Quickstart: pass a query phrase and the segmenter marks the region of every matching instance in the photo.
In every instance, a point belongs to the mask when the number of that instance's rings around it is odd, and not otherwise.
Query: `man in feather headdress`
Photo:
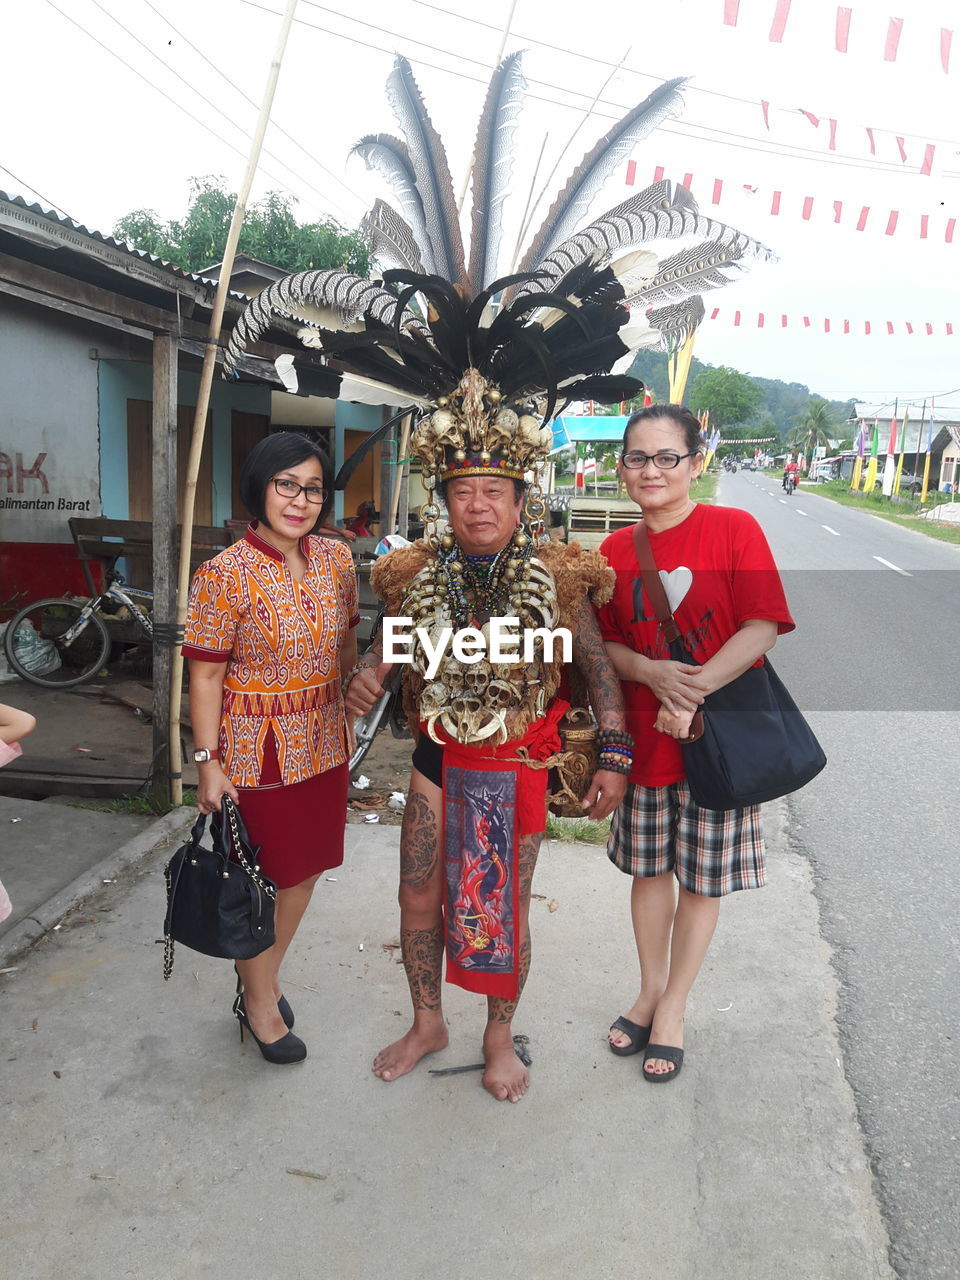
[[[518,1101],[526,1090],[529,1072],[514,1050],[512,1022],[530,965],[529,905],[532,879],[546,820],[548,767],[557,763],[561,742],[558,726],[570,704],[560,693],[563,680],[559,654],[547,654],[542,640],[529,664],[518,655],[499,662],[488,643],[480,661],[466,665],[448,652],[431,674],[430,652],[413,644],[413,661],[403,667],[404,704],[418,735],[400,845],[400,938],[414,1012],[411,1030],[376,1056],[373,1070],[390,1082],[448,1043],[440,996],[444,949],[447,980],[487,997],[483,1084],[496,1099]],[[376,563],[370,579],[390,615],[437,637],[443,627],[475,629],[489,643],[492,619],[514,618],[524,630],[567,628],[573,638],[573,655],[600,725],[601,764],[590,780],[582,810],[591,819],[608,817],[623,796],[630,739],[625,732],[620,686],[603,649],[592,608],[610,598],[614,576],[597,553],[533,538],[523,530],[525,472],[539,467],[551,440],[535,418],[505,404],[500,390],[474,369],[467,369],[454,392],[421,422],[410,444],[428,474],[437,475],[449,522],[445,534],[393,552]],[[363,715],[374,706],[388,672],[381,634],[351,677],[346,694],[347,715]],[[545,506],[536,489],[526,501],[527,514],[539,525]]]
[[[659,181],[583,226],[592,202],[644,137],[679,108],[681,80],[666,80],[586,152],[528,242],[514,274],[497,278],[504,245],[503,209],[512,181],[511,146],[524,89],[519,53],[512,53],[495,69],[485,98],[470,168],[473,202],[468,259],[447,157],[406,60],[398,57],[386,90],[405,138],[369,134],[353,149],[393,187],[396,208],[378,199],[366,220],[372,256],[386,270],[374,281],[344,271],[304,272],[279,281],[254,298],[234,328],[224,362],[226,373],[278,316],[303,322],[300,337],[342,375],[344,398],[365,398],[374,387],[388,404],[411,403],[420,420],[411,440],[429,490],[439,485],[450,528],[380,560],[371,578],[393,616],[408,617],[434,642],[445,627],[475,627],[486,651],[477,662],[427,662],[423,645],[403,671],[407,716],[420,730],[401,840],[401,940],[415,1014],[410,1032],[377,1056],[374,1071],[391,1081],[448,1040],[439,1002],[445,927],[448,979],[488,996],[484,1084],[495,1097],[517,1101],[527,1086],[527,1071],[512,1049],[511,1022],[529,965],[528,907],[532,875],[544,826],[547,764],[559,754],[558,724],[564,712],[560,663],[541,649],[528,661],[494,656],[488,645],[498,617],[518,618],[521,629],[567,627],[585,688],[571,693],[573,703],[591,703],[600,727],[600,767],[590,779],[583,810],[595,818],[611,813],[623,792],[630,754],[620,693],[589,606],[609,598],[613,577],[599,555],[540,539],[545,508],[536,478],[553,442],[547,424],[558,405],[585,397],[612,404],[643,389],[634,379],[606,375],[642,344],[687,351],[705,311],[699,293],[723,286],[748,256],[772,259],[769,251],[732,228],[700,215],[689,190]],[[380,693],[387,665],[372,651],[348,682],[348,712],[363,715]],[[296,389],[295,369],[284,366],[284,385]],[[336,478],[342,489],[359,450]],[[393,426],[394,419],[367,438],[371,445]],[[440,513],[430,502],[425,515],[434,525]]]

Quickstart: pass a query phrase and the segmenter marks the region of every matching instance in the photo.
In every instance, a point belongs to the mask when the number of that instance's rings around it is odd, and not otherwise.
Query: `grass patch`
[[[937,540],[960,545],[960,525],[937,522],[920,514],[922,509],[918,501],[905,504],[898,508],[892,501],[881,493],[853,493],[844,480],[820,485],[810,491],[846,507],[857,509],[899,525],[917,531]],[[941,502],[944,495],[937,495]]]
[[[719,476],[715,474],[702,473],[691,485],[690,495],[695,501],[707,504],[713,504],[716,500],[716,493]]]
[[[547,838],[568,842],[577,842],[598,845],[605,845],[609,834],[610,818],[598,821],[585,818],[566,818],[548,814],[547,819],[546,832]]]
[[[86,809],[107,813],[123,814],[137,816],[161,816],[170,811],[171,805],[156,805],[153,797],[146,793],[138,793],[124,795],[106,800],[85,803],[77,802],[70,807]],[[197,803],[195,789],[183,792],[182,805],[195,808]]]

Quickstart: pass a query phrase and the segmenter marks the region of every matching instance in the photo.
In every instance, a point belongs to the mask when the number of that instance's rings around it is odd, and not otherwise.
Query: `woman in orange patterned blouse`
[[[234,1010],[243,1030],[250,1030],[266,1060],[277,1063],[301,1061],[306,1055],[305,1043],[292,1033],[293,1014],[281,991],[279,969],[321,874],[342,862],[349,759],[340,680],[356,663],[357,584],[351,556],[345,544],[310,534],[322,520],[330,487],[330,462],[313,441],[294,433],[277,433],[262,440],[248,456],[240,476],[240,497],[254,518],[243,538],[200,567],[193,582],[183,650],[190,669],[190,714],[199,762],[198,808],[204,813],[217,813],[225,793],[238,803],[253,844],[261,846],[260,867],[277,885],[275,945],[253,959],[237,962],[238,992]]]

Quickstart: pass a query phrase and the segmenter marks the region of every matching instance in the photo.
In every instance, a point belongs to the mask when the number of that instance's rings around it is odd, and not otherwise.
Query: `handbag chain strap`
[[[251,865],[245,854],[244,847],[238,827],[236,804],[226,796],[223,803],[228,816],[232,839],[233,849],[240,864],[256,886],[270,898],[276,900],[276,888],[259,874],[259,866]],[[229,871],[225,871],[224,876],[229,875]]]

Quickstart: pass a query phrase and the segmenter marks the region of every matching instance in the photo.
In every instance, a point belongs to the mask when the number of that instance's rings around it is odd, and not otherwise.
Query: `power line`
[[[795,144],[778,144],[762,145],[763,140],[708,126],[685,123],[676,127],[661,125],[658,132],[689,138],[695,136],[691,131],[697,129],[709,135],[708,139],[715,145],[782,156],[789,159],[810,159],[815,163],[861,169],[876,173],[903,173],[903,166],[889,161],[867,161],[840,153],[828,156],[814,149]],[[393,56],[395,50],[297,18],[298,24],[348,42]],[[489,64],[452,50],[445,49],[393,31],[387,33],[451,57],[480,66],[489,73]],[[486,85],[490,76],[478,76],[435,63],[423,58],[416,58],[418,65]],[[601,99],[616,112],[595,110],[591,113],[602,119],[618,120],[630,107]],[[530,82],[563,94],[588,98],[589,94],[530,77]],[[529,97],[556,107],[578,111],[582,109],[566,101],[530,92]],[[240,0],[246,5],[279,17],[278,12],[254,0]],[[373,25],[331,9],[344,19],[367,26]],[[304,1],[314,7],[325,8],[311,0]]]
[[[584,61],[588,61],[609,69],[616,68],[618,64],[602,58],[545,41],[538,38],[512,33],[513,38],[524,43],[534,45]],[[501,26],[430,3],[426,0],[407,0],[413,4],[501,34]],[[691,84],[688,91],[756,108],[758,101]],[[901,137],[942,143],[948,146],[960,146],[957,141],[933,136],[903,133]],[[658,84],[664,83],[660,78],[625,65],[622,70],[643,79],[651,80]],[[866,129],[866,125],[858,124],[848,126]],[[895,131],[876,129],[876,132],[892,133]],[[312,0],[303,0],[310,5]]]
[[[225,138],[204,121],[200,119],[143,73],[131,65],[123,56],[112,49],[51,0],[46,0],[48,5],[111,56],[117,60],[131,72],[147,84],[196,124],[209,133],[225,146],[243,159],[247,159],[246,153]],[[289,186],[287,182],[261,165],[261,172],[284,188]],[[326,200],[324,193],[316,192]],[[311,186],[311,190],[318,191]]]
[[[4,166],[0,165],[0,171],[5,173],[23,188],[34,193],[34,195],[38,196],[45,206],[58,212],[71,221],[77,221],[60,206],[51,201],[31,185]],[[77,226],[81,225],[78,221]]]
[[[252,140],[252,135],[237,124],[209,98],[187,79],[167,63],[152,49],[123,23],[98,0],[89,0],[92,4],[114,23],[131,39],[152,58],[159,62],[171,74],[204,102],[208,106],[247,138]],[[323,199],[329,198],[299,174],[274,153],[263,147],[264,153],[279,164],[286,168],[311,191]]]
[[[250,105],[259,111],[259,104],[238,85],[195,45],[149,0],[143,0],[144,4],[166,24],[174,33],[183,42],[212,70],[218,75]],[[309,150],[275,120],[271,120],[272,127],[285,137],[328,176],[336,182],[361,203],[365,203],[365,198],[348,185],[332,170],[328,168]]]

